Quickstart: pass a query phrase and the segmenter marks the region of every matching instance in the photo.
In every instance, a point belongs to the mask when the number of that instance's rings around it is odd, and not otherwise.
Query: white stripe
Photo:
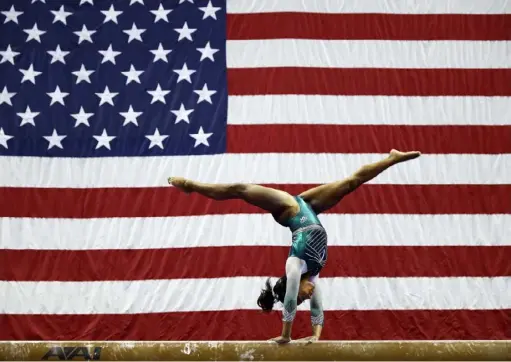
[[[364,68],[505,68],[511,67],[511,41],[407,41],[385,40],[342,40],[278,39],[268,40],[227,40],[227,68],[290,67]]]
[[[431,97],[369,96],[338,96],[316,95],[277,95],[263,96],[229,96],[228,119],[228,124],[311,124],[382,125],[511,125],[511,97],[463,97],[459,96]]]
[[[0,173],[0,186],[29,187],[73,187],[77,188],[124,187],[141,187],[168,186],[167,180],[169,176],[180,176],[204,182],[221,183],[239,182],[288,184],[293,183],[315,184],[331,182],[346,177],[365,164],[380,160],[388,156],[377,154],[222,154],[210,156],[153,157],[78,158],[0,157],[0,170],[7,170]],[[369,183],[375,184],[511,184],[511,154],[494,155],[450,154],[448,155],[423,155],[418,159],[391,167]]]
[[[291,246],[291,234],[289,229],[279,226],[269,214],[243,214],[241,215],[213,215],[190,217],[167,217],[95,219],[49,219],[27,218],[0,218],[0,244],[2,249],[38,249],[45,250],[58,249],[65,250],[187,248],[221,246]],[[511,215],[420,215],[376,214],[322,214],[319,218],[328,232],[328,246],[453,246],[457,245],[476,246],[498,246],[511,245]]]
[[[96,282],[0,282],[0,295],[6,296],[0,300],[0,313],[11,314],[118,314],[249,309],[257,309],[256,301],[266,277],[239,277],[237,278],[196,279]],[[325,278],[321,279],[324,310],[439,309],[500,309],[511,308],[511,293],[505,292],[511,290],[511,277],[489,278],[464,278]],[[299,310],[308,310],[308,302],[300,305]]]
[[[507,0],[395,0],[367,0],[357,1],[335,0],[311,0],[307,1],[287,0],[227,0],[227,13],[251,13],[274,12],[302,12],[325,13],[363,13],[418,14],[490,14],[511,13],[511,1]]]

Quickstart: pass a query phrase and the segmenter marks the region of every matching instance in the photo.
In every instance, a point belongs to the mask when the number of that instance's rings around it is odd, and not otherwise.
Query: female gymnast
[[[279,224],[290,229],[292,233],[292,243],[285,267],[285,275],[280,278],[272,289],[269,278],[257,301],[258,306],[265,312],[271,311],[276,300],[283,303],[283,326],[281,335],[270,340],[280,344],[290,342],[292,326],[298,305],[310,298],[312,336],[301,340],[311,343],[320,339],[324,321],[320,288],[318,284],[320,271],[325,265],[327,258],[327,234],[317,216],[337,204],[342,198],[395,164],[420,157],[420,151],[402,152],[393,149],[387,158],[362,167],[352,175],[343,180],[321,185],[306,191],[297,196],[292,196],[284,191],[253,184],[236,183],[228,184],[208,184],[177,177],[168,177],[168,183],[187,193],[194,192],[215,200],[241,199],[270,213]]]

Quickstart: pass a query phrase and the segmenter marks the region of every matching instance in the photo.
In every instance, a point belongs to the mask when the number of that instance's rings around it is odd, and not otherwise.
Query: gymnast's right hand
[[[280,344],[282,344],[289,343],[291,340],[291,338],[287,337],[279,336],[274,338],[273,338],[268,341],[272,341],[277,343]]]

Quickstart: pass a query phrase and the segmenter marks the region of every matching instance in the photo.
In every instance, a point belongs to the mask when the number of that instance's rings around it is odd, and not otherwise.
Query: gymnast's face
[[[314,283],[313,283],[306,279],[302,279],[300,283],[300,286],[298,296],[298,300],[302,300],[301,301],[305,300],[310,299],[314,291]]]

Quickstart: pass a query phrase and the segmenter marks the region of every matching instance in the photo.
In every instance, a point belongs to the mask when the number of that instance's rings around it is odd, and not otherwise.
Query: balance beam
[[[308,345],[296,342],[285,345],[278,345],[266,341],[220,342],[197,341],[185,342],[171,342],[114,341],[110,342],[94,341],[88,342],[64,341],[10,342],[0,342],[0,360],[21,361],[62,360],[134,361],[152,360],[157,361],[171,360],[192,361],[217,361],[267,360],[280,361],[304,360],[313,361],[321,360],[354,361],[461,361],[511,361],[511,341],[322,341]]]

